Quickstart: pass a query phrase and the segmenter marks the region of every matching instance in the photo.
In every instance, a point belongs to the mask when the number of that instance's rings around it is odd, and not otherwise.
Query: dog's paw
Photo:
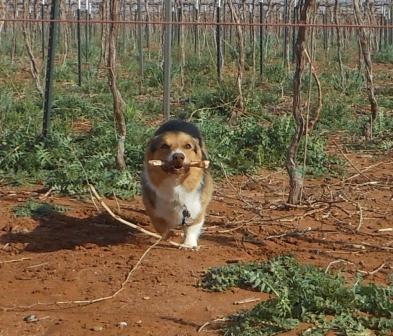
[[[187,250],[198,251],[200,247],[197,245],[193,245],[184,243],[179,246],[180,251],[181,250]]]

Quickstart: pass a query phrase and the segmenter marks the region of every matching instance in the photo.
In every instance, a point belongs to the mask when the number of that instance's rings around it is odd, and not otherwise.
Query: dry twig
[[[393,232],[393,228],[382,228],[384,229],[379,229],[378,232]]]
[[[370,180],[370,178],[364,174],[363,173],[361,170],[359,170],[349,157],[348,157],[334,140],[333,139],[333,143],[342,155],[348,162],[357,172],[358,174],[362,176],[368,180]]]
[[[393,164],[393,161],[387,161],[389,162],[383,161],[385,162],[379,162],[375,164],[369,166],[363,169],[358,173],[344,179],[337,183],[336,185],[340,184],[357,177],[361,175],[363,175],[364,172],[369,171],[369,170],[377,167],[381,165],[389,165]]]
[[[359,203],[358,201],[357,206],[359,210],[359,223],[356,229],[357,233],[359,231],[363,223],[363,210],[360,204],[360,201]]]
[[[115,214],[103,200],[94,187],[90,184],[89,183],[89,187],[91,191],[94,196],[102,206],[113,218],[122,223],[147,235],[158,239],[162,238],[160,235],[152,232],[140,227],[137,225],[125,220],[119,216]],[[168,243],[174,246],[180,247],[182,245],[180,244],[169,240]]]
[[[0,261],[0,264],[12,263],[19,262],[27,260],[31,260],[31,258],[29,257],[22,257],[24,258],[10,260]]]
[[[368,271],[358,270],[358,272],[367,276],[376,274],[378,272],[382,270],[386,265],[387,264],[383,263],[381,265],[372,271]]]
[[[332,265],[339,263],[343,263],[353,265],[353,263],[343,259],[337,259],[339,260],[335,260],[329,263],[325,270],[325,273],[327,273]]]
[[[262,300],[259,298],[247,298],[242,300],[236,301],[232,304],[236,305],[239,305],[249,303],[256,302]]]
[[[296,230],[287,232],[277,235],[272,235],[265,238],[267,240],[273,239],[276,238],[288,237],[301,236],[306,234],[312,231],[312,229],[313,228],[309,227],[302,230]]]
[[[224,317],[222,318],[217,318],[211,321],[209,321],[205,322],[202,326],[198,328],[197,332],[199,333],[207,326],[216,322],[225,322],[229,320],[229,318]]]

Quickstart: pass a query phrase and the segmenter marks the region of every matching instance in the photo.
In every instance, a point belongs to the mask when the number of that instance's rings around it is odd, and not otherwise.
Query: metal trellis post
[[[78,1],[77,16],[77,39],[78,59],[78,85],[81,86],[82,80],[81,58],[81,39],[80,22],[80,18],[81,4],[80,0]]]
[[[163,104],[164,116],[167,121],[170,117],[170,101],[171,79],[171,60],[172,26],[171,22],[172,10],[172,5],[171,0],[165,0],[165,20],[166,22],[164,26],[165,30],[164,37],[164,91]]]
[[[219,83],[221,80],[221,68],[222,64],[221,45],[221,33],[220,18],[220,14],[221,0],[218,0],[217,4],[216,21],[217,22],[216,29],[216,36],[217,60],[216,58],[217,66],[217,76]]]
[[[53,85],[54,63],[55,54],[55,50],[57,42],[58,26],[58,22],[52,21],[50,24],[49,32],[48,51],[47,63],[46,80],[45,86],[44,109],[42,136],[47,139],[50,129],[50,119],[52,103]],[[51,20],[59,20],[59,0],[52,0],[51,11]]]
[[[42,61],[44,61],[45,57],[45,35],[44,28],[45,30],[44,21],[42,21],[41,24],[41,36],[42,54]],[[44,20],[44,12],[45,0],[42,0],[41,7],[41,19]]]
[[[88,48],[89,50],[88,41],[88,12],[89,4],[88,0],[85,0],[85,21],[86,19],[85,28],[85,55],[86,63],[88,63]]]
[[[139,53],[140,81],[140,89],[142,89],[142,86],[144,74],[144,64],[143,45],[142,26],[142,24],[138,24],[138,48]],[[142,16],[141,11],[142,13],[142,7],[141,0],[138,0],[137,3],[138,10],[137,15],[139,23],[140,22],[142,22]]]
[[[264,25],[263,27],[264,19],[264,7],[263,0],[260,0],[260,19],[259,36],[260,62],[260,77],[262,81],[264,78],[263,71],[264,73]]]

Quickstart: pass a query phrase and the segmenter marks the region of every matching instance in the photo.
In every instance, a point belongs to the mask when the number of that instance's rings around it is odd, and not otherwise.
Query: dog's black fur
[[[202,146],[202,136],[199,130],[194,124],[182,120],[176,119],[172,119],[174,120],[170,120],[162,125],[158,128],[154,135],[156,136],[162,134],[166,132],[182,132],[188,134],[194,138],[198,139],[200,146]]]

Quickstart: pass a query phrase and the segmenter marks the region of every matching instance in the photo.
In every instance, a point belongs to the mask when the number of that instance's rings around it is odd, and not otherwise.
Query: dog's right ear
[[[158,135],[154,137],[149,141],[148,146],[150,152],[153,153],[158,149],[159,143],[161,138],[160,135]]]

